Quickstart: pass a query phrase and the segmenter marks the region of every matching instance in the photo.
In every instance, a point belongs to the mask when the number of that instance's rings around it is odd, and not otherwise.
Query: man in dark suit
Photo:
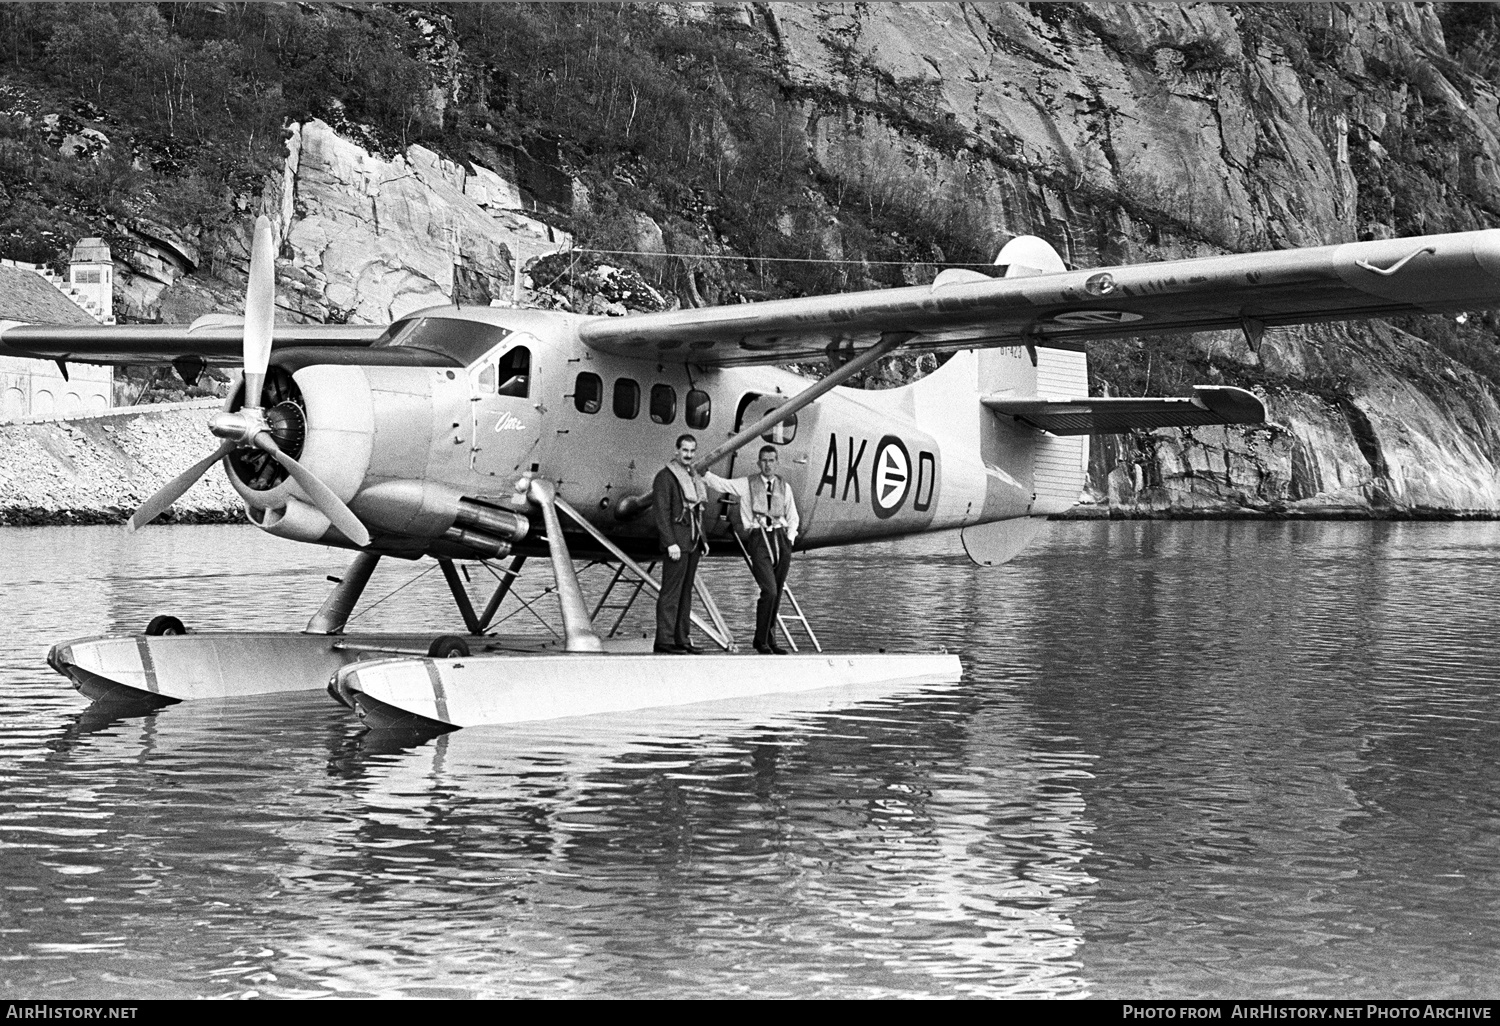
[[[692,596],[699,559],[708,552],[702,519],[708,493],[704,481],[693,468],[697,447],[696,438],[689,433],[677,438],[675,456],[655,477],[653,485],[653,508],[660,549],[664,554],[661,587],[657,600],[657,621],[654,651],[659,653],[697,654],[703,651],[689,641]]]

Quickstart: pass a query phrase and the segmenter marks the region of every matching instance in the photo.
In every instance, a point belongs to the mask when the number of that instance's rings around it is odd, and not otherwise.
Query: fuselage
[[[371,528],[374,549],[397,555],[488,555],[539,544],[537,524],[520,528],[505,518],[528,512],[516,483],[533,474],[555,482],[557,494],[627,552],[654,552],[657,536],[652,515],[618,516],[619,500],[648,492],[682,433],[694,434],[706,451],[812,383],[776,367],[697,367],[690,358],[665,364],[595,352],[579,341],[577,315],[548,311],[477,307],[435,308],[400,321],[374,349],[409,350],[431,365],[310,364],[293,370],[306,432],[299,457]],[[997,419],[978,403],[982,375],[997,380],[1035,370],[1035,352],[1015,349],[959,354],[927,379],[888,391],[836,388],[713,469],[725,477],[751,473],[760,444],[775,444],[801,516],[800,548],[839,545],[1055,511],[1057,500],[1032,474],[1040,432]],[[230,476],[255,521],[274,534],[310,543],[347,544],[288,480],[250,485],[231,465]],[[728,532],[729,517],[718,515],[710,533]]]

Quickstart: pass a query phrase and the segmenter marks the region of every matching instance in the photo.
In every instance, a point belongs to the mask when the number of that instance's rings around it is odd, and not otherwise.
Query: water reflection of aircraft
[[[175,618],[159,617],[144,637],[89,639],[55,646],[49,660],[89,696],[144,690],[165,700],[314,688],[338,672],[340,694],[360,707],[458,724],[506,719],[524,692],[532,715],[565,715],[635,705],[737,697],[734,681],[770,676],[787,688],[957,671],[955,658],[920,655],[834,658],[806,652],[778,662],[776,674],[745,674],[718,656],[688,661],[609,651],[597,632],[571,564],[576,554],[616,563],[623,593],[657,587],[637,560],[655,552],[649,483],[681,432],[699,432],[708,444],[700,465],[714,464],[755,440],[775,445],[802,516],[804,549],[951,529],[978,564],[1003,563],[1033,536],[1047,516],[1073,506],[1085,478],[1089,434],[1143,427],[1261,422],[1265,411],[1257,397],[1236,388],[1199,386],[1190,398],[1088,398],[1085,339],[1236,328],[1256,347],[1267,326],[1490,307],[1500,284],[1500,230],[1070,271],[1043,241],[1017,238],[997,257],[997,278],[969,269],[946,269],[928,286],[609,318],[501,308],[431,308],[386,326],[273,325],[273,251],[268,223],[257,225],[245,320],[205,317],[189,326],[59,327],[21,324],[0,330],[0,353],[97,363],[171,362],[189,380],[206,364],[243,362],[245,383],[210,424],[221,445],[146,501],[131,522],[139,527],[162,513],[212,465],[221,461],[253,524],[281,538],[356,550],[350,566],[301,635],[185,634]],[[448,581],[469,637],[370,639],[340,633],[381,557],[436,558]],[[500,642],[480,641],[527,556],[550,556],[568,661],[532,654],[502,660],[451,658]],[[837,388],[880,358],[897,353],[952,353],[939,371],[888,392]],[[509,557],[486,608],[476,612],[453,561]],[[710,600],[700,628],[726,653],[734,642]],[[827,359],[831,370],[813,383],[774,365]]]
[[[381,860],[385,838],[408,839],[401,855],[447,880],[483,873],[486,893],[503,893],[527,908],[567,908],[569,929],[599,934],[621,928],[641,947],[685,942],[697,948],[695,978],[712,976],[715,949],[748,993],[822,994],[859,994],[1077,995],[1083,988],[1075,973],[1082,936],[1072,921],[1091,879],[1080,863],[1090,853],[1088,813],[1071,778],[1079,773],[1070,754],[1030,747],[1036,736],[1007,701],[974,709],[972,687],[889,685],[690,708],[645,710],[625,715],[460,730],[394,756],[377,731],[364,733],[342,767],[361,810],[337,843],[363,881],[387,879],[403,868]],[[651,889],[652,911],[638,918],[629,913],[631,892],[643,884]],[[827,944],[838,953],[829,961],[806,965],[807,952]],[[526,926],[543,937],[552,926],[533,913]],[[574,957],[597,954],[585,944]]]

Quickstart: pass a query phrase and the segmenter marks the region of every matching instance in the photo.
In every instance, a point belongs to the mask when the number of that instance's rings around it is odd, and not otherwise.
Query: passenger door
[[[470,368],[473,416],[472,469],[482,482],[482,495],[508,495],[518,475],[531,467],[540,442],[542,417],[536,397],[536,369],[532,363],[533,346],[528,344],[529,337],[518,333],[509,336],[505,347],[490,354]]]

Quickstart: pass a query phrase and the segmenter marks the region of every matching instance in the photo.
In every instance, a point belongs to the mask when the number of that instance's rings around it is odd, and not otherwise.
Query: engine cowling
[[[266,420],[279,446],[325,483],[373,534],[375,549],[407,555],[431,554],[459,558],[487,558],[503,555],[530,530],[527,516],[462,493],[453,483],[465,480],[469,472],[467,380],[453,369],[314,364],[292,372],[272,365],[262,394]],[[248,519],[269,533],[292,540],[335,545],[351,544],[310,501],[304,490],[275,463],[250,450],[238,450],[226,459],[229,481],[246,503]],[[232,413],[243,405],[243,394],[236,394],[226,408]]]
[[[348,504],[364,482],[370,468],[376,433],[374,405],[369,379],[362,367],[321,365],[304,368],[289,376],[282,368],[271,367],[263,400],[269,425],[283,448],[300,433],[300,446],[294,445],[288,452]],[[252,512],[251,521],[278,534],[273,528],[292,519],[304,524],[296,540],[322,540],[301,536],[314,527],[305,517],[265,517],[266,512],[286,510],[290,501],[311,507],[307,494],[284,473],[256,472],[263,464],[252,464],[236,455],[226,459],[229,481]],[[225,407],[232,412],[243,406],[242,388]],[[291,430],[285,439],[282,433],[289,425]]]

